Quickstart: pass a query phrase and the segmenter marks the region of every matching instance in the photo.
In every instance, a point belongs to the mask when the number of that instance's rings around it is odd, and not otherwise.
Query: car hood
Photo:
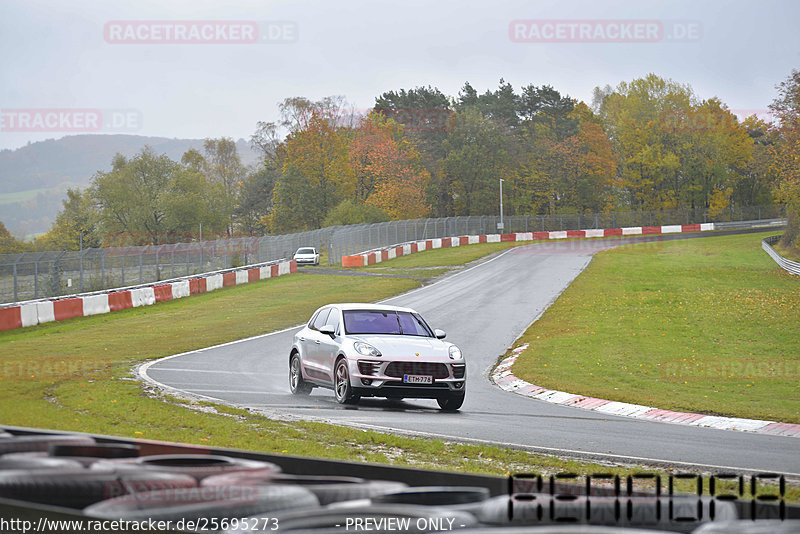
[[[400,360],[412,360],[420,358],[431,359],[442,359],[450,361],[448,350],[451,344],[436,338],[430,338],[415,336],[393,335],[359,334],[352,335],[352,339],[366,342],[377,348],[385,358]]]

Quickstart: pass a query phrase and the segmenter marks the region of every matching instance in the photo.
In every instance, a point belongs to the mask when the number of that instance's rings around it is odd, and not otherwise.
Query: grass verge
[[[517,376],[540,386],[598,397],[683,411],[800,423],[800,313],[800,281],[777,268],[773,261],[760,249],[760,240],[769,234],[748,234],[635,246],[598,253],[588,268],[517,342],[530,344],[512,369]]]

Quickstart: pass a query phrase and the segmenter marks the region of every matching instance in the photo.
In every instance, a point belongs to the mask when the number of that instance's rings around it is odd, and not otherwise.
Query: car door
[[[333,381],[334,364],[340,348],[341,338],[339,330],[340,322],[340,312],[337,308],[332,308],[328,316],[325,324],[333,329],[335,333],[333,336],[319,332],[320,336],[320,343],[318,346],[321,369],[325,372],[331,381]]]
[[[331,308],[323,308],[315,317],[309,326],[304,336],[305,340],[302,342],[305,350],[305,367],[309,375],[316,379],[321,379],[325,380],[330,378],[322,361],[322,353],[321,349],[323,338],[331,339],[326,335],[318,331],[326,322]]]

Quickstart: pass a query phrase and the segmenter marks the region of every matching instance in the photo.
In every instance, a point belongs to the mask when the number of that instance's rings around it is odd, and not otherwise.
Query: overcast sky
[[[700,98],[718,97],[733,110],[765,110],[775,95],[775,85],[800,66],[800,1],[667,0],[411,1],[350,0],[222,1],[69,1],[3,0],[0,4],[0,104],[0,148],[16,148],[30,141],[66,136],[65,124],[80,133],[80,117],[73,115],[60,125],[50,120],[41,131],[18,131],[20,110],[101,110],[106,124],[114,111],[118,125],[103,124],[99,130],[185,138],[220,137],[249,138],[258,120],[276,121],[279,101],[292,95],[317,99],[327,95],[343,95],[357,108],[369,108],[381,92],[432,84],[453,97],[467,80],[480,92],[496,88],[501,77],[515,86],[548,84],[573,97],[590,102],[593,88],[641,77],[650,72],[691,86]],[[225,31],[257,32],[259,43],[181,44],[118,42],[134,27],[139,33],[134,39],[164,40],[164,32],[198,21],[234,21]],[[637,32],[632,20],[660,27],[655,39],[624,34],[630,42],[568,42],[569,22],[589,21],[591,31],[609,39],[615,37],[615,21],[624,32]],[[544,42],[516,42],[511,22],[522,20],[527,38],[539,36]],[[158,21],[143,30],[131,21]],[[560,35],[547,23],[561,20]],[[233,32],[219,38],[233,40]]]

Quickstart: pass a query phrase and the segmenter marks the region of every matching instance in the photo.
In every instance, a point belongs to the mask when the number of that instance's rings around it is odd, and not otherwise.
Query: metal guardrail
[[[800,262],[789,260],[780,255],[771,245],[777,242],[782,237],[777,235],[775,236],[771,236],[762,240],[762,249],[783,269],[791,274],[800,276]]]
[[[765,229],[774,228],[780,228],[786,226],[788,220],[784,218],[777,218],[775,219],[763,219],[727,222],[715,223],[715,229],[723,230],[736,229],[765,228]]]
[[[480,235],[502,233],[578,230],[646,226],[695,224],[713,222],[720,228],[727,228],[740,222],[747,227],[754,221],[763,221],[768,225],[785,217],[785,208],[781,206],[745,207],[726,210],[718,216],[712,216],[704,209],[660,211],[617,212],[586,214],[563,214],[544,216],[537,215],[504,217],[502,231],[498,230],[499,216],[466,216],[431,219],[404,220],[362,225],[341,226],[333,229],[328,250],[329,265],[340,264],[343,256],[358,254],[365,251],[387,247],[395,244],[464,235]]]

